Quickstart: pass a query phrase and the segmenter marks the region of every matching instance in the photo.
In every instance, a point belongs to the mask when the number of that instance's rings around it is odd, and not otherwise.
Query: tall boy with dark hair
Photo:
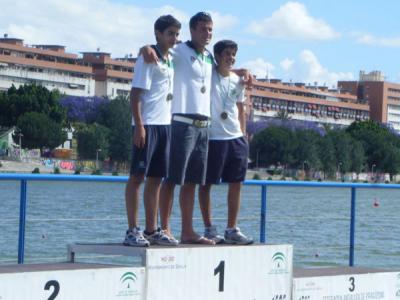
[[[253,243],[253,240],[245,236],[237,226],[237,220],[240,204],[241,185],[245,178],[247,168],[248,146],[245,134],[244,88],[239,77],[231,71],[234,64],[238,46],[233,40],[221,40],[214,45],[214,56],[218,66],[213,70],[211,96],[211,122],[208,153],[206,184],[199,187],[199,201],[205,227],[205,236],[217,243],[222,242],[222,238],[217,234],[216,227],[212,225],[211,217],[210,194],[212,184],[217,184],[221,181],[228,183],[228,221],[224,236],[225,243],[246,245]]]
[[[171,103],[173,92],[174,69],[169,51],[175,44],[181,28],[181,23],[169,14],[158,18],[154,24],[154,28],[157,44],[152,46],[158,57],[158,64],[147,64],[141,55],[136,62],[130,97],[133,119],[133,143],[132,160],[130,174],[126,188],[125,195],[128,223],[129,227],[125,235],[124,245],[146,247],[150,244],[169,245],[177,245],[178,241],[157,227],[157,214],[161,181],[167,174],[169,155],[171,113]],[[144,189],[144,201],[146,220],[144,235],[139,228],[138,223],[139,189],[146,175],[146,183]]]

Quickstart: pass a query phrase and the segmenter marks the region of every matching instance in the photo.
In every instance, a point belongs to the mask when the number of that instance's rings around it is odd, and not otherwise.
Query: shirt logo
[[[192,62],[196,61],[196,58],[193,56],[190,57],[190,58]]]

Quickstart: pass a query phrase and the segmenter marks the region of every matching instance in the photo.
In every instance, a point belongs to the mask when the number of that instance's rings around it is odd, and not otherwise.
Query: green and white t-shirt
[[[174,67],[170,56],[168,60],[160,60],[157,64],[151,63],[145,63],[143,57],[139,56],[134,67],[134,76],[132,82],[132,87],[145,90],[140,94],[141,108],[141,114],[144,125],[167,125],[171,123],[171,99],[167,96],[173,94]],[[134,122],[132,119],[132,123],[134,126]]]
[[[238,138],[243,136],[239,121],[237,103],[243,103],[245,100],[244,91],[244,87],[241,83],[241,79],[235,74],[231,72],[230,75],[225,77],[219,74],[216,69],[214,69],[212,79],[211,100],[211,115],[210,140],[226,140]]]
[[[210,117],[210,96],[212,71],[214,63],[213,57],[207,49],[202,53],[197,52],[189,42],[176,45],[171,51],[173,59],[175,71],[174,80],[174,92],[172,104],[172,113],[189,114],[197,114]]]

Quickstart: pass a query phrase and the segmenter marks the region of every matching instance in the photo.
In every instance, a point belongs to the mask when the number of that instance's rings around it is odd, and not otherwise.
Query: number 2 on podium
[[[219,264],[214,270],[214,276],[218,274],[219,274],[219,292],[223,292],[224,290],[224,275],[225,265],[225,261],[221,260]]]

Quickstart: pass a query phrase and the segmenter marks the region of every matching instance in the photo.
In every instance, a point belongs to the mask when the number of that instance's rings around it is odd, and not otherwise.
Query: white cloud
[[[299,39],[324,40],[329,40],[341,36],[322,19],[317,19],[309,15],[309,14],[306,8],[302,3],[296,2],[288,2],[282,6],[269,17],[262,20],[253,21],[248,28],[248,31],[260,36],[268,38]]]
[[[66,2],[47,0],[28,1],[22,0],[3,0],[0,15],[0,32],[8,33],[9,37],[22,38],[26,44],[59,44],[67,46],[67,52],[95,51],[97,47],[106,52],[111,52],[113,57],[122,56],[128,53],[135,53],[141,45],[154,42],[153,24],[157,17],[163,14],[172,14],[182,22],[182,28],[183,38],[188,38],[188,30],[187,25],[189,18],[185,13],[171,6],[165,6],[152,9],[147,9],[130,4],[122,4],[114,3],[109,0],[71,0]]]
[[[373,46],[390,47],[400,47],[400,37],[394,37],[390,38],[386,37],[378,37],[368,34],[356,34],[356,42],[362,44]]]
[[[241,68],[246,68],[250,70],[250,72],[258,78],[266,78],[268,75],[268,78],[272,78],[274,77],[273,73],[272,73],[275,68],[272,64],[268,62],[261,58],[256,58],[256,59],[245,62],[241,64]]]
[[[338,72],[330,71],[322,66],[315,54],[310,50],[302,50],[299,56],[299,60],[295,62],[293,68],[291,68],[292,72],[287,73],[288,76],[292,76],[296,79],[304,82],[314,84],[316,81],[318,85],[336,86],[338,80],[354,80],[354,75],[350,72]]]
[[[287,58],[286,58],[280,62],[280,65],[283,70],[287,71],[291,69],[294,63],[294,60]]]

